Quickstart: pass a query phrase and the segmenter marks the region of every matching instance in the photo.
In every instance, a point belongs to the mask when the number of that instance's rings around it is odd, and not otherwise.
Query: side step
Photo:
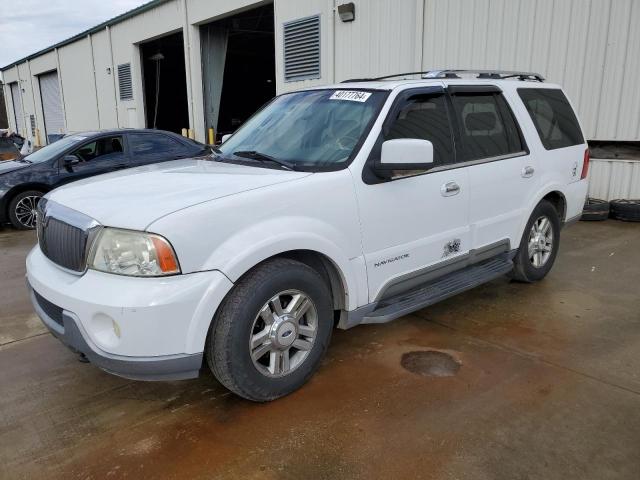
[[[513,263],[506,253],[504,254],[446,275],[412,291],[381,301],[373,311],[364,316],[361,323],[367,324],[388,322],[407,314],[436,303],[449,297],[473,288],[504,275],[512,270]]]

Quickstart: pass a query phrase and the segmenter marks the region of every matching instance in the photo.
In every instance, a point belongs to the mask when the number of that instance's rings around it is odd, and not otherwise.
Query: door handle
[[[442,196],[450,196],[457,195],[460,191],[460,187],[456,182],[450,181],[452,182],[448,182],[441,186],[441,192]]]
[[[521,176],[524,178],[528,178],[532,177],[535,171],[535,169],[534,168],[530,166],[527,166],[523,168]]]

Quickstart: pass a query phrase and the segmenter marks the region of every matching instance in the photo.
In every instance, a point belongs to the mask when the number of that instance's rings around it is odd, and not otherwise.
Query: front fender
[[[231,281],[236,282],[239,278],[256,265],[269,258],[287,252],[299,250],[309,250],[323,255],[333,263],[340,275],[346,294],[345,304],[349,310],[357,307],[360,298],[366,297],[357,279],[367,273],[357,271],[363,267],[362,262],[352,261],[346,256],[348,239],[340,232],[330,225],[314,219],[302,217],[281,217],[262,221],[232,235],[214,250],[204,265],[206,270],[213,269],[222,271]]]

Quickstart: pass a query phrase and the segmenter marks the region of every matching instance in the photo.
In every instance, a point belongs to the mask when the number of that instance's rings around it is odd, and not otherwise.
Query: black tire
[[[611,206],[611,210],[613,218],[624,221],[640,222],[640,199],[628,200],[619,199],[610,201]]]
[[[526,226],[516,255],[514,258],[514,268],[511,274],[511,278],[517,281],[531,283],[543,279],[551,269],[556,258],[559,246],[560,236],[560,221],[558,213],[554,206],[546,200],[542,200],[535,208]],[[540,266],[535,266],[529,255],[529,243],[532,230],[534,223],[538,222],[543,216],[548,219],[552,233],[551,250],[548,257],[544,263]]]
[[[606,220],[609,216],[610,211],[610,207],[609,202],[603,200],[588,198],[584,206],[583,211],[581,218],[582,221],[601,221]]]
[[[212,323],[205,348],[207,362],[215,377],[229,390],[246,399],[259,402],[269,401],[286,395],[296,390],[306,383],[319,366],[329,344],[333,327],[333,310],[329,288],[317,272],[305,264],[289,259],[277,258],[260,264],[242,278],[224,300]],[[293,289],[302,292],[311,300],[317,314],[315,339],[306,356],[296,368],[281,377],[269,376],[259,370],[251,356],[250,338],[254,333],[254,324],[261,310],[274,296]]]
[[[27,220],[27,219],[23,214],[24,210],[22,205],[29,200],[29,198],[37,197],[38,199],[44,195],[44,192],[34,190],[21,192],[14,196],[9,203],[8,214],[9,219],[14,228],[21,230],[30,230],[35,228],[35,215],[32,222]],[[37,199],[33,206],[37,205]]]

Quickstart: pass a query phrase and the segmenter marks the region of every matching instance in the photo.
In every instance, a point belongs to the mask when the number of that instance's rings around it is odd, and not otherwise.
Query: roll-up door
[[[47,142],[50,143],[64,133],[64,116],[62,108],[61,98],[57,71],[53,71],[39,76],[41,98],[43,110]]]
[[[17,133],[24,136],[23,129],[24,131],[24,118],[21,99],[20,90],[17,82],[15,82],[10,84],[11,88],[11,92],[12,102]]]

